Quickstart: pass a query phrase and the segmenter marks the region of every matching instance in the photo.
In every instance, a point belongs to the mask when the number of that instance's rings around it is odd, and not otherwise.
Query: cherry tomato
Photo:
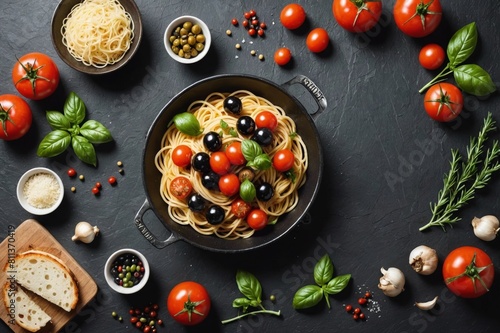
[[[324,51],[327,47],[329,43],[329,38],[328,34],[326,30],[322,28],[314,28],[308,35],[306,40],[306,44],[308,48],[311,52],[318,53]]]
[[[279,66],[283,66],[289,63],[292,57],[291,51],[287,48],[286,47],[282,47],[278,49],[277,49],[275,53],[274,54],[274,59],[275,63],[279,65]]]
[[[278,124],[278,122],[277,118],[275,114],[269,111],[261,111],[256,115],[255,120],[255,121],[257,128],[267,128],[271,130],[272,131],[274,131]]]
[[[394,19],[399,29],[408,36],[420,38],[428,35],[435,31],[439,25],[442,17],[442,10],[440,0],[396,0],[396,1],[393,11]]]
[[[332,4],[332,10],[337,23],[343,28],[348,31],[357,33],[366,32],[375,26],[379,20],[382,12],[382,1],[360,0],[356,1],[348,0],[334,0]]]
[[[306,18],[306,13],[303,7],[299,4],[293,3],[294,4],[289,4],[285,6],[282,10],[280,14],[280,21],[284,27],[291,30],[299,28],[304,22]]]
[[[250,227],[255,230],[260,230],[264,228],[267,224],[268,220],[268,217],[266,213],[260,209],[253,209],[248,215],[246,219],[247,222]]]
[[[182,324],[190,326],[199,324],[206,319],[209,314],[211,306],[211,301],[207,290],[199,283],[191,281],[185,281],[176,285],[170,292],[167,299],[167,308],[173,319]]]
[[[6,140],[6,141],[19,139],[27,133],[31,126],[32,122],[32,113],[30,107],[24,100],[17,96],[9,94],[0,95],[0,123],[1,127],[0,132],[0,139]]]
[[[116,177],[112,176],[111,175],[108,179],[108,183],[111,185],[115,185],[117,180],[116,181]]]
[[[491,258],[482,250],[478,248],[470,246],[463,246],[456,249],[449,253],[443,264],[443,277],[448,288],[456,295],[465,298],[476,298],[488,292],[494,280],[494,267]]]
[[[294,161],[294,155],[292,151],[288,149],[283,149],[278,151],[277,151],[273,157],[272,164],[273,162],[273,166],[277,171],[281,172],[285,172],[288,171],[293,167]]]
[[[442,83],[438,83],[430,87],[426,93],[424,99],[424,108],[428,115],[434,120],[442,122],[448,122],[453,120],[461,113],[463,106],[463,96],[459,88],[452,84],[443,82]]]
[[[190,180],[186,177],[182,176],[179,176],[174,178],[171,182],[169,186],[170,192],[173,196],[180,200],[184,199],[192,192],[193,186]]]
[[[243,165],[246,161],[241,150],[241,142],[237,141],[235,141],[228,145],[225,151],[225,153],[227,157],[232,165]]]
[[[439,68],[444,62],[446,57],[444,49],[438,44],[431,43],[424,46],[421,50],[419,54],[419,61],[422,67],[427,69],[432,70]]]
[[[210,166],[212,170],[216,173],[220,175],[224,175],[228,173],[229,170],[231,165],[229,160],[225,153],[223,152],[214,152],[210,157]]]
[[[44,99],[54,93],[59,83],[60,76],[57,66],[51,58],[44,54],[35,52],[26,54],[19,58],[12,70],[12,79],[15,86],[19,93],[25,97],[34,100]]]
[[[227,196],[231,196],[239,192],[240,184],[239,178],[236,174],[230,173],[231,174],[226,174],[220,177],[218,185],[219,185],[219,189],[221,193]]]
[[[191,148],[186,145],[180,145],[176,147],[175,147],[172,152],[172,160],[174,164],[180,167],[186,167],[190,165],[192,157],[192,152]]]
[[[240,198],[239,198],[235,200],[234,200],[231,205],[231,212],[235,217],[240,218],[245,218],[251,210],[252,209],[251,205]]]
[[[77,173],[75,169],[73,168],[69,168],[67,172],[68,176],[71,177],[75,177]]]

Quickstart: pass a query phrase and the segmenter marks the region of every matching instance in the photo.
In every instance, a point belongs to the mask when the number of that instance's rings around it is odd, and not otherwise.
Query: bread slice
[[[38,305],[32,300],[29,297],[20,287],[14,289],[8,281],[3,288],[4,304],[8,313],[12,314],[14,311],[15,318],[15,322],[21,327],[31,332],[36,332],[47,325],[51,321],[51,317]]]
[[[16,281],[23,287],[42,297],[48,301],[56,305],[69,312],[75,308],[79,299],[78,286],[70,270],[60,259],[53,255],[46,252],[33,250],[22,253],[16,256]]]

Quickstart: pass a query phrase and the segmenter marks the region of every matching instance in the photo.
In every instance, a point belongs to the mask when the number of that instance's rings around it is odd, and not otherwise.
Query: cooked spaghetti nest
[[[157,153],[155,159],[155,165],[162,175],[159,189],[162,197],[168,206],[168,212],[173,221],[182,225],[189,225],[202,235],[213,235],[230,240],[251,237],[254,232],[244,219],[236,218],[231,212],[231,205],[237,196],[228,197],[218,191],[205,189],[201,181],[202,175],[191,167],[187,168],[178,167],[172,161],[172,151],[180,144],[189,146],[194,154],[198,152],[208,152],[203,145],[203,135],[192,137],[182,133],[172,124],[164,133],[161,143],[161,148]],[[239,116],[248,115],[254,119],[259,112],[266,110],[272,112],[277,118],[278,124],[273,133],[273,143],[268,147],[263,147],[263,151],[271,157],[278,151],[286,148],[291,150],[294,154],[293,172],[295,176],[294,180],[272,168],[256,172],[253,183],[266,182],[272,185],[274,192],[273,198],[266,202],[254,200],[251,207],[259,208],[268,214],[268,221],[273,221],[282,215],[292,210],[297,204],[299,200],[298,189],[306,182],[306,172],[308,165],[307,148],[300,136],[296,132],[296,126],[293,120],[287,116],[282,108],[273,104],[269,101],[246,90],[239,90],[230,94],[217,92],[211,94],[204,100],[197,100],[189,106],[187,112],[193,113],[197,118],[204,133],[211,131],[219,133],[224,132],[220,124],[224,122],[231,128],[236,129],[237,116],[231,115],[225,112],[223,106],[224,99],[229,96],[236,96],[242,100],[242,110]],[[225,219],[221,224],[213,225],[208,223],[203,213],[192,212],[188,207],[187,200],[179,200],[170,193],[169,187],[172,180],[179,176],[187,177],[193,183],[193,192],[199,194],[210,203],[221,206],[225,212]],[[222,150],[233,141],[242,141],[246,138],[240,136],[234,137],[229,134],[222,134]],[[231,166],[230,172],[237,173],[245,166]]]
[[[86,0],[74,6],[69,14],[64,20],[61,28],[62,40],[68,51],[76,60],[81,62],[85,65],[100,68],[113,64],[121,60],[129,49],[134,37],[134,23],[131,16],[117,0]]]

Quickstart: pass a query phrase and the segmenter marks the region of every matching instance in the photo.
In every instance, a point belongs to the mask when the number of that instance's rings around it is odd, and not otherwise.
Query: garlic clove
[[[75,232],[74,236],[71,237],[72,241],[80,241],[84,243],[90,243],[94,240],[96,235],[98,235],[100,231],[98,227],[97,226],[93,226],[89,223],[84,221],[78,223],[75,227]]]
[[[420,245],[415,248],[411,252],[409,256],[409,263],[416,272],[423,275],[429,275],[433,273],[437,268],[439,259],[435,250],[429,247],[424,245]]]
[[[379,280],[378,288],[387,296],[394,297],[400,294],[404,290],[405,280],[404,275],[400,269],[393,267],[391,267],[388,269],[381,268],[381,272],[383,275]]]
[[[432,299],[432,300],[425,302],[416,302],[415,305],[416,306],[420,309],[425,311],[433,309],[435,305],[436,305],[438,300],[438,296],[437,296]]]
[[[486,241],[491,241],[495,239],[497,235],[500,231],[500,224],[499,219],[492,215],[487,215],[480,218],[474,217],[471,223],[473,227],[474,233],[479,239]]]

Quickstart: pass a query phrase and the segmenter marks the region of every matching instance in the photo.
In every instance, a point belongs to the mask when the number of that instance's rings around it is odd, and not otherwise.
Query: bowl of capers
[[[188,64],[197,62],[203,58],[208,52],[211,42],[211,35],[208,26],[200,19],[193,16],[186,15],[177,18],[171,22],[165,30],[164,39],[164,43],[168,54],[175,60],[181,63]]]

